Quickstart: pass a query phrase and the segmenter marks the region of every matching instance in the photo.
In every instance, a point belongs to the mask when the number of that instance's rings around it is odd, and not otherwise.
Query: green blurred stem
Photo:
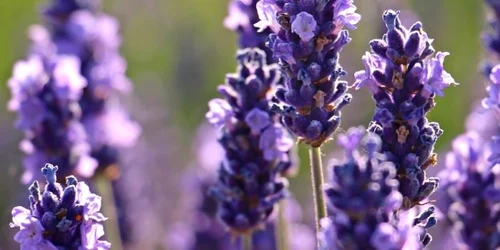
[[[280,202],[278,213],[278,224],[276,227],[276,233],[278,240],[279,238],[278,245],[278,250],[287,250],[289,249],[288,242],[288,221],[287,221],[285,213],[286,205],[287,200],[285,199]]]
[[[248,233],[250,234],[246,234],[242,236],[243,240],[242,238],[243,244],[243,250],[252,250],[252,242],[253,244],[252,239],[252,233]]]
[[[114,199],[112,189],[111,181],[102,175],[97,175],[95,178],[95,183],[97,190],[103,201],[103,208],[102,206],[103,213],[108,219],[104,222],[105,234],[106,239],[111,243],[111,250],[122,250],[123,248],[121,240],[116,208]]]
[[[309,150],[310,157],[311,171],[311,175],[315,212],[316,232],[319,232],[320,228],[320,224],[319,223],[320,219],[326,217],[327,215],[325,201],[323,193],[323,173],[321,157],[321,149],[318,147],[311,147]]]

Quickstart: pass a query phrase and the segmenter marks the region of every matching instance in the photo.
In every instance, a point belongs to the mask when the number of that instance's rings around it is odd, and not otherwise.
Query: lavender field
[[[164,250],[329,250],[500,249],[500,86],[500,1],[496,0],[117,0],[5,0],[0,3],[0,104],[0,157],[3,161],[0,181],[0,249],[41,250]]]

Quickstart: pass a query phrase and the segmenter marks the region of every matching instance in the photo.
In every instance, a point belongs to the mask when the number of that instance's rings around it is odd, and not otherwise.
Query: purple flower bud
[[[218,127],[230,122],[232,118],[233,114],[232,108],[231,107],[228,102],[222,99],[214,99],[209,102],[209,106],[210,110],[206,115],[207,120],[212,124],[213,124]]]
[[[254,134],[259,134],[262,130],[263,129],[267,127],[271,124],[270,118],[268,113],[257,108],[255,108],[249,112],[245,117],[245,121],[248,125]]]
[[[237,33],[239,37],[239,48],[249,48],[256,47],[266,52],[267,56],[267,62],[271,64],[274,60],[269,50],[266,46],[266,42],[268,35],[272,32],[271,28],[266,25],[257,25],[258,27],[253,27],[255,23],[259,22],[259,16],[266,15],[262,10],[262,4],[258,4],[260,0],[231,0],[228,7],[228,15],[224,21],[224,25],[229,29]],[[272,14],[272,9],[268,20],[274,20],[276,15],[277,14]]]
[[[267,28],[271,28],[275,32],[280,29],[278,28],[280,27],[276,17],[278,10],[274,4],[273,5],[273,0],[260,0],[256,5],[258,16],[260,20],[256,23],[253,25],[259,29],[258,31],[261,32]]]
[[[336,27],[334,33],[338,33],[344,26],[351,30],[356,29],[356,25],[361,19],[361,15],[356,13],[355,12],[357,8],[353,3],[353,0],[339,0],[334,2],[334,20]]]
[[[317,27],[317,23],[313,16],[310,14],[306,12],[300,12],[295,18],[291,25],[292,32],[296,33],[300,37],[303,42],[307,42],[311,40],[315,35],[315,32]]]

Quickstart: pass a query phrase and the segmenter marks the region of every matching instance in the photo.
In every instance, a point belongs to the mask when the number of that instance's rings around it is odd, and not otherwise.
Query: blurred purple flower
[[[278,12],[278,9],[274,2],[274,0],[261,0],[256,3],[256,7],[259,19],[259,21],[253,24],[257,29],[258,27],[258,32],[261,32],[268,28],[269,28],[274,32],[278,32],[280,28],[276,16]]]
[[[72,55],[78,57],[81,63],[77,70],[83,76],[87,83],[78,99],[81,110],[81,119],[87,132],[91,135],[100,134],[99,140],[94,135],[89,138],[91,146],[91,154],[98,162],[101,171],[110,166],[116,166],[119,161],[118,148],[129,147],[134,144],[141,131],[139,125],[131,119],[124,109],[115,102],[120,94],[129,94],[132,89],[132,83],[125,75],[127,65],[125,59],[120,54],[121,38],[119,32],[119,24],[116,19],[100,11],[100,1],[94,0],[53,0],[43,12],[48,22],[48,29],[36,25],[30,31],[30,35],[33,41],[32,52],[50,58],[56,55]],[[124,139],[117,139],[124,136],[123,129],[107,129],[118,123],[122,124],[124,128],[129,128],[133,132]],[[111,124],[106,124],[102,121],[111,122]],[[102,125],[107,127],[102,128],[96,125]],[[119,117],[119,122],[113,120]],[[112,179],[117,176],[107,176]]]
[[[452,221],[454,236],[458,243],[460,248],[469,249],[497,249],[500,245],[500,231],[497,224],[500,219],[500,210],[498,206],[500,203],[500,188],[498,184],[500,171],[498,164],[492,162],[490,156],[493,152],[497,151],[495,141],[488,143],[483,140],[480,135],[473,131],[469,131],[468,133],[461,135],[454,140],[453,145],[453,150],[447,155],[446,162],[446,167],[439,175],[443,182],[443,186],[440,191],[448,203],[440,206]]]
[[[15,207],[12,211],[13,222],[9,225],[12,227],[19,227],[20,231],[15,235],[14,239],[21,245],[21,249],[42,249],[47,250],[70,249],[104,250],[110,249],[111,245],[109,242],[98,240],[105,234],[101,223],[107,218],[100,213],[101,203],[101,198],[89,191],[89,187],[83,182],[78,182],[74,176],[65,177],[67,186],[63,189],[62,185],[56,182],[57,179],[56,174],[58,167],[47,163],[41,170],[47,181],[44,192],[42,194],[37,180],[29,188],[31,194],[29,198],[31,211],[22,207]]]
[[[39,178],[39,168],[47,162],[57,163],[61,168],[60,172],[64,175],[75,174],[87,178],[92,176],[97,166],[97,162],[89,156],[90,149],[84,129],[80,121],[80,110],[78,106],[78,100],[82,94],[82,90],[87,84],[84,78],[79,74],[80,62],[77,57],[67,56],[55,56],[47,58],[32,54],[28,61],[19,61],[14,67],[14,72],[12,77],[9,81],[12,97],[8,105],[10,111],[17,111],[18,117],[16,127],[25,132],[25,138],[21,143],[21,148],[27,155],[24,161],[25,172],[21,180],[26,183]]]
[[[208,103],[209,107],[209,112],[207,112],[206,117],[208,122],[218,127],[228,124],[230,124],[234,114],[231,107],[227,101],[225,100],[216,98],[212,100]]]
[[[428,213],[420,215],[415,219],[400,215],[395,216],[394,212],[402,205],[403,197],[397,190],[398,183],[395,179],[395,170],[392,162],[383,162],[377,152],[381,146],[381,140],[374,134],[366,135],[363,127],[349,129],[346,134],[340,135],[338,141],[340,146],[345,148],[346,158],[343,164],[333,164],[329,186],[325,189],[325,193],[330,211],[330,217],[321,219],[322,230],[318,235],[321,243],[320,249],[330,250],[339,249],[421,249],[430,242],[430,235],[420,232],[420,227],[426,228],[435,223],[435,219]],[[361,155],[359,148],[362,143],[367,153],[366,157]]]
[[[500,55],[500,2],[497,0],[485,0],[485,3],[489,5],[494,15],[489,19],[489,23],[491,27],[491,31],[485,32],[482,36],[483,42],[487,49],[496,54],[497,56]]]
[[[351,30],[356,29],[356,25],[361,19],[361,15],[355,12],[357,8],[354,4],[354,0],[338,0],[334,2],[334,6],[335,12],[334,16],[336,28],[335,29],[335,33],[340,31],[344,26]]]
[[[231,240],[231,234],[217,218],[217,200],[208,194],[208,189],[217,182],[217,170],[225,156],[224,148],[216,141],[220,131],[205,124],[199,127],[194,143],[196,159],[191,168],[185,171],[182,186],[185,194],[190,195],[182,195],[178,208],[181,213],[178,218],[183,218],[176,222],[168,229],[165,241],[165,245],[174,250],[205,249],[237,249],[240,245],[240,240]],[[302,219],[300,205],[293,200],[287,199],[284,215],[290,224],[289,233],[295,237],[290,237],[289,243],[292,250],[307,250],[312,249],[315,243],[313,231],[308,227],[298,222]],[[271,221],[267,222],[263,230],[258,230],[253,233],[253,245],[255,250],[276,250],[275,225],[275,216],[271,216]]]
[[[496,111],[496,112],[500,111],[500,65],[496,65],[498,66],[493,67],[489,76],[489,78],[491,82],[487,89],[489,96],[483,100],[483,107],[488,109],[492,109]]]

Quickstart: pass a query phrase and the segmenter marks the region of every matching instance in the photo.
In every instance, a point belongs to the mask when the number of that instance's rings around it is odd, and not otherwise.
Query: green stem
[[[276,235],[278,239],[278,250],[287,250],[289,249],[288,242],[288,222],[285,215],[286,204],[287,200],[283,199],[280,203],[278,213],[278,222],[276,226]]]
[[[320,224],[319,223],[320,219],[326,217],[327,215],[326,207],[325,202],[323,191],[323,174],[321,156],[321,149],[318,147],[311,147],[309,151],[310,155],[311,173],[312,186],[315,211],[316,232],[319,232],[320,228]]]
[[[246,234],[242,236],[243,246],[243,250],[252,250],[252,242],[253,244],[252,239],[252,234],[250,233],[251,234]]]
[[[103,208],[103,213],[108,219],[104,223],[106,239],[111,243],[111,250],[122,250],[123,248],[121,240],[119,227],[115,203],[112,190],[111,181],[102,175],[97,175],[95,178],[95,182],[98,193],[102,197],[103,203],[102,210]]]

